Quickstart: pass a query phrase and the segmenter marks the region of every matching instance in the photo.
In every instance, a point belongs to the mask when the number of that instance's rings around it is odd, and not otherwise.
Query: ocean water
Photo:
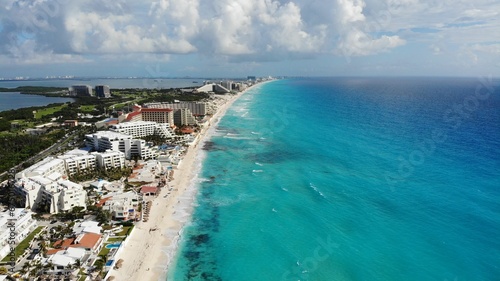
[[[451,280],[500,280],[500,84],[498,80],[437,78],[316,78],[280,80],[257,86],[237,100],[219,123],[206,149],[203,167],[199,175],[197,200],[191,223],[185,227],[176,257],[167,276],[168,280],[340,280]]]

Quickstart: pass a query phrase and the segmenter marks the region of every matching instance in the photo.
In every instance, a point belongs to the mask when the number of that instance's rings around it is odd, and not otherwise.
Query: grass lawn
[[[111,237],[113,238],[108,238],[107,242],[120,242],[125,240],[125,237]]]
[[[127,235],[132,231],[133,227],[134,226],[127,226],[123,227],[122,231],[119,231],[121,232],[114,234],[117,236],[123,236]]]
[[[95,106],[93,105],[83,105],[79,107],[80,111],[87,112],[93,112],[95,110]]]
[[[104,247],[101,250],[98,255],[99,256],[107,256],[107,255],[110,251],[110,249],[106,248],[106,244],[107,245],[111,243],[105,243]]]
[[[41,231],[44,227],[43,226],[39,226],[22,241],[20,243],[15,249],[15,257],[17,258],[21,256],[29,246],[31,244],[30,243],[37,234],[41,232]],[[6,262],[9,261],[10,261],[10,257],[8,254],[2,261]]]
[[[52,107],[41,109],[36,111],[35,118],[38,119],[39,119],[43,116],[55,113],[55,112],[59,111],[63,108],[67,106],[68,105],[64,104],[63,105]]]

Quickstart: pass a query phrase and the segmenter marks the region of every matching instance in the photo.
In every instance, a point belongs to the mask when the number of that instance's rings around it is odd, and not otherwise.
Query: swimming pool
[[[108,244],[105,246],[105,247],[109,249],[115,248],[119,248],[121,244],[121,242],[116,243]]]
[[[106,266],[108,267],[112,265],[114,261],[115,260],[109,260],[106,262]]]

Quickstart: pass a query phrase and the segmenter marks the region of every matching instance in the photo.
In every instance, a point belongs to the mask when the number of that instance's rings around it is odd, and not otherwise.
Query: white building
[[[23,177],[27,177],[40,176],[45,177],[50,175],[54,173],[66,174],[66,170],[65,163],[62,159],[56,159],[52,157],[48,157],[43,160],[35,164],[16,174],[15,179],[19,179]]]
[[[100,227],[98,222],[94,221],[82,221],[84,222],[76,223],[75,224],[73,228],[73,232],[77,235],[81,234],[82,233],[91,233],[100,234],[102,231],[102,227]]]
[[[194,116],[188,108],[181,108],[183,109],[179,109],[174,112],[174,124],[179,125],[177,126],[189,125],[193,125],[197,124],[197,122]]]
[[[120,132],[106,131],[99,131],[92,134],[85,135],[85,142],[87,146],[94,150],[99,151],[113,150],[114,151],[123,151],[120,148],[120,144],[122,144],[124,140],[133,138],[131,135],[119,133]]]
[[[151,135],[154,135],[156,130],[157,124],[156,122],[146,121],[136,121],[132,122],[128,122],[112,125],[110,128],[111,131],[117,132],[129,135],[138,138]]]
[[[104,152],[94,152],[91,154],[95,155],[97,164],[98,167],[106,169],[109,168],[124,168],[125,166],[125,152],[108,150]]]
[[[91,135],[87,135],[86,138],[87,144],[93,149],[99,151],[105,151],[105,153],[95,154],[97,159],[97,165],[100,167],[124,167],[124,161],[120,154],[114,154],[109,151],[111,151],[124,153],[125,159],[130,159],[136,155],[143,159],[151,159],[156,157],[156,152],[146,144],[145,140],[139,139],[135,139],[130,135],[123,134],[118,132],[106,131],[100,131]],[[147,122],[155,124],[154,130],[157,128],[164,128],[169,124],[162,124],[158,126],[159,124],[152,122]],[[132,129],[130,130],[141,128],[136,126],[125,126],[126,130]],[[152,127],[146,126],[141,129],[149,131]]]
[[[140,139],[135,139],[131,140],[125,140],[124,143],[124,149],[125,157],[130,160],[133,156],[137,156],[143,159],[151,159],[156,157],[156,151],[154,150],[149,146],[147,144],[144,140]]]
[[[186,108],[190,110],[194,115],[206,115],[207,113],[207,104],[204,102],[183,102],[167,103],[163,103],[157,102],[155,103],[147,103],[142,106],[144,106],[143,111],[147,108],[148,109],[171,109],[176,110]]]
[[[116,132],[124,134],[130,135],[135,138],[139,138],[152,135],[157,134],[164,138],[169,138],[173,136],[173,131],[172,131],[169,123],[160,123],[149,121],[134,121],[132,122],[126,122],[110,126],[110,130]]]
[[[96,159],[95,155],[89,154],[88,151],[76,149],[68,152],[63,155],[59,156],[58,155],[58,159],[64,160],[67,175],[72,175],[78,172],[89,169],[96,169]]]
[[[0,213],[0,260],[7,256],[10,252],[10,246],[9,241],[15,241],[16,244],[20,242],[26,238],[37,226],[36,221],[32,218],[33,212],[30,211],[23,208],[17,208],[12,211],[8,210]],[[13,236],[10,234],[12,233],[16,234]]]
[[[125,193],[114,195],[104,202],[103,207],[102,205],[103,210],[107,210],[111,212],[112,216],[117,220],[123,220],[132,219],[135,214],[135,208],[137,208],[139,203],[137,194],[130,191]]]
[[[63,211],[70,211],[72,208],[77,206],[86,208],[86,192],[81,185],[58,177],[57,178],[55,173],[51,178],[42,177],[38,176],[20,179],[16,182],[15,187],[16,192],[25,197],[25,207],[30,209],[41,208],[46,208],[47,211],[51,213],[57,213]]]

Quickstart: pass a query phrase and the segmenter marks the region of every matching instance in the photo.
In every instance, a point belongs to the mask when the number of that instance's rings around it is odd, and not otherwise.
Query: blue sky
[[[175,0],[143,1],[121,0],[111,1],[89,0],[2,0],[0,7],[0,77],[70,75],[78,76],[207,77],[244,77],[248,75],[329,76],[476,76],[487,75],[500,76],[500,1],[402,0],[290,0]]]

